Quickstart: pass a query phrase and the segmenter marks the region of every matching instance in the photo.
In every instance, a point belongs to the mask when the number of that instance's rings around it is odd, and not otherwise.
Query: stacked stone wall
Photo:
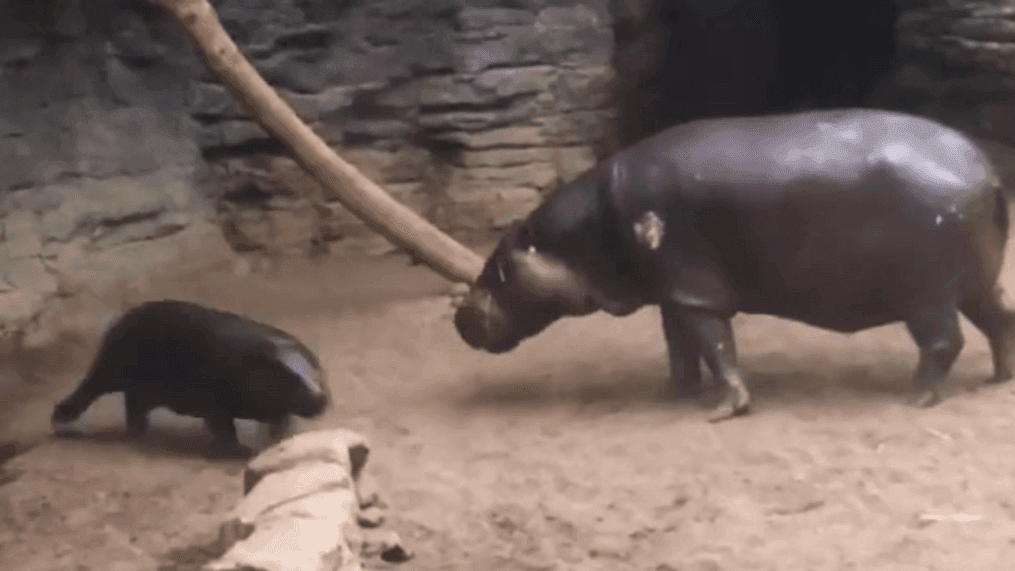
[[[0,329],[7,336],[40,330],[43,310],[86,288],[97,293],[155,271],[212,264],[234,255],[307,255],[365,249],[375,254],[390,248],[304,173],[276,140],[269,138],[205,68],[172,18],[155,3],[60,1],[26,7],[6,0],[0,22]],[[214,0],[220,20],[259,71],[330,145],[401,201],[458,237],[500,229],[528,213],[545,192],[589,167],[610,138],[611,113],[608,98],[612,34],[605,0],[539,0],[495,3],[484,0],[354,0],[339,2],[288,0]]]
[[[608,95],[611,77],[612,33],[605,2],[531,2],[512,8],[482,6],[483,2],[350,2],[325,11],[315,4],[279,1],[266,9],[259,3],[229,0],[216,4],[224,24],[260,71],[331,146],[403,202],[451,233],[500,229],[525,215],[546,191],[589,167],[610,138],[612,115]],[[200,124],[198,142],[213,168],[214,189],[219,198],[253,186],[265,196],[307,196],[331,206],[309,213],[305,226],[319,226],[321,241],[370,234],[277,148],[216,82],[193,82],[186,111]],[[247,244],[266,243],[265,221],[278,215],[260,205],[244,207],[234,200],[226,209],[240,240]]]

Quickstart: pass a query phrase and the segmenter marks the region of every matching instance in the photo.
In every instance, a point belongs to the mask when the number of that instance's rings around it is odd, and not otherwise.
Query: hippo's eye
[[[534,245],[530,245],[528,249],[528,253],[531,254],[535,254],[536,252],[536,248]]]

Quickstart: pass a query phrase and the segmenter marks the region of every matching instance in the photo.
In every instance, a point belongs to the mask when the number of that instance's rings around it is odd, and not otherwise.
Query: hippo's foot
[[[208,417],[204,419],[205,428],[212,434],[213,440],[210,451],[216,456],[222,458],[245,458],[251,454],[251,449],[239,443],[233,419],[229,416],[220,415]]]
[[[749,394],[745,387],[741,383],[731,384],[730,389],[723,400],[707,417],[707,422],[714,423],[745,415],[749,412],[749,403],[750,399]]]
[[[73,423],[54,419],[51,422],[51,429],[54,434],[58,436],[65,436],[73,434],[76,432],[73,428]]]
[[[942,400],[937,390],[933,389],[929,389],[917,393],[909,397],[909,402],[911,406],[918,408],[929,408],[939,404]]]

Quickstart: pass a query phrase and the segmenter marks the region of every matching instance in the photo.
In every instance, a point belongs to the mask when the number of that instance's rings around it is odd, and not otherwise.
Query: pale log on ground
[[[483,265],[483,259],[396,200],[338,155],[299,118],[294,111],[259,74],[224,30],[212,6],[205,0],[159,0],[181,24],[186,34],[209,67],[244,108],[270,133],[281,140],[292,150],[295,160],[319,183],[336,193],[342,203],[369,226],[396,245],[411,251],[436,271],[453,282],[474,283]]]
[[[308,464],[318,462],[338,464],[348,472],[354,479],[358,480],[368,455],[368,445],[363,435],[344,429],[336,429],[324,431],[310,431],[281,442],[263,451],[250,461],[244,472],[244,494],[248,494],[261,479],[272,473],[290,469],[298,464]]]
[[[365,548],[380,545],[371,535],[364,536],[357,526],[358,503],[356,481],[365,462],[368,450],[365,438],[345,429],[301,433],[266,450],[250,461],[244,476],[245,494],[222,527],[220,534],[228,546],[228,551],[220,558],[207,565],[208,570],[225,571],[252,569],[267,571],[322,571],[327,570],[356,571],[362,568],[360,554]],[[409,556],[395,536],[380,554],[391,560],[399,560]],[[367,549],[368,556],[376,554]]]

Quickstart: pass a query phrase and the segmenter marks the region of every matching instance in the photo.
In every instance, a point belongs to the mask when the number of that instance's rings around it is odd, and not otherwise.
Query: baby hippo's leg
[[[70,425],[74,422],[90,407],[93,402],[103,395],[113,391],[103,383],[97,382],[92,378],[88,378],[81,381],[75,391],[55,405],[51,418],[51,425],[54,433],[61,433],[66,432],[70,429]]]
[[[244,452],[238,440],[234,419],[228,414],[219,413],[205,418],[205,426],[212,434],[214,438],[213,449],[218,454],[230,456]]]

